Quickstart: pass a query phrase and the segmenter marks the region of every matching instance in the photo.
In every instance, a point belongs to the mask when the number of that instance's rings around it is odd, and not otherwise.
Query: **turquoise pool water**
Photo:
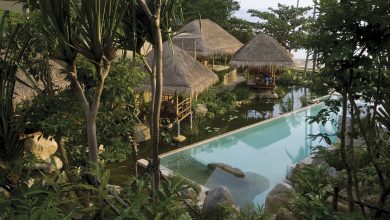
[[[284,180],[292,165],[309,156],[311,152],[311,147],[321,144],[326,145],[324,141],[317,140],[313,140],[307,135],[322,133],[334,134],[337,128],[330,123],[324,125],[314,124],[307,124],[306,118],[317,114],[319,110],[323,109],[324,105],[320,104],[261,123],[239,131],[233,132],[215,139],[197,144],[184,150],[162,156],[161,161],[162,166],[172,170],[208,188],[212,188],[223,185],[229,188],[238,204],[242,207],[251,203],[262,205],[265,201],[266,196],[273,187]],[[239,169],[245,172],[245,178],[238,178],[219,169],[212,170],[207,168],[208,163],[223,163]]]

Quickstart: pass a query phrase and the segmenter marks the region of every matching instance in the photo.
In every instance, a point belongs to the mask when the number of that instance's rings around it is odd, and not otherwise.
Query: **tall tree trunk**
[[[63,137],[60,135],[56,135],[55,140],[58,144],[58,148],[63,165],[63,167],[66,173],[68,173],[70,169],[69,159],[68,158],[67,153],[64,142]]]
[[[361,203],[361,196],[359,184],[359,180],[357,174],[356,166],[356,162],[354,146],[355,126],[355,117],[359,117],[359,115],[355,116],[354,105],[350,104],[351,108],[350,113],[351,117],[351,121],[350,126],[351,128],[349,132],[349,143],[347,147],[351,169],[355,191],[357,201],[359,202],[361,210],[366,219],[367,218],[366,213],[364,207]],[[348,95],[351,104],[354,97],[353,94]],[[352,70],[351,69],[351,73],[350,77],[352,77]]]
[[[349,201],[349,209],[353,211],[354,204],[353,200],[354,200],[353,196],[352,187],[352,178],[351,169],[348,161],[346,147],[346,133],[347,113],[347,107],[348,101],[347,92],[345,88],[344,87],[344,91],[342,93],[343,98],[342,103],[342,118],[340,134],[340,150],[343,166],[346,169],[347,173],[347,193]]]
[[[88,156],[89,160],[92,164],[97,165],[98,161],[98,149],[96,129],[96,122],[97,116],[99,109],[100,104],[100,100],[104,87],[104,82],[109,72],[110,68],[110,63],[104,62],[102,66],[97,64],[95,70],[96,74],[99,78],[98,84],[95,91],[93,101],[91,106],[85,96],[84,92],[77,78],[77,71],[76,64],[70,64],[70,70],[69,74],[71,79],[71,86],[73,89],[77,98],[79,101],[83,110],[85,119],[87,132],[88,150]]]
[[[152,20],[152,24],[154,41],[154,57],[156,70],[156,87],[154,103],[153,119],[152,123],[153,127],[152,148],[152,158],[153,186],[154,188],[153,193],[153,197],[156,203],[158,201],[157,194],[159,189],[160,181],[160,171],[159,167],[160,163],[159,156],[160,129],[160,116],[162,96],[163,78],[163,66],[162,55],[163,51],[162,36],[160,24],[161,0],[157,0],[155,3],[155,16]]]

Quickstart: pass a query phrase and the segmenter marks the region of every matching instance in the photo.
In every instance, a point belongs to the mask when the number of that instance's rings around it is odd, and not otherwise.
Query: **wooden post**
[[[191,111],[190,116],[190,129],[192,132],[193,124],[193,114]]]
[[[179,114],[179,101],[177,92],[175,92],[174,96],[175,94],[175,98],[176,112],[176,116],[178,120]]]
[[[227,66],[227,54],[225,54],[225,56],[224,65]]]
[[[273,76],[273,86],[276,86],[276,75],[274,67],[271,67]]]
[[[194,47],[194,52],[193,50],[194,54],[194,58],[196,61],[197,57],[197,53],[196,49],[197,45],[196,43],[196,39],[195,38],[193,42],[195,43],[193,43]]]
[[[176,132],[175,136],[178,137],[180,136],[180,122],[178,119],[176,122]]]
[[[184,49],[184,39],[182,37],[181,42],[181,49],[185,50]]]
[[[214,70],[214,68],[215,62],[214,64],[215,60],[215,55],[213,55],[212,60],[212,70]]]

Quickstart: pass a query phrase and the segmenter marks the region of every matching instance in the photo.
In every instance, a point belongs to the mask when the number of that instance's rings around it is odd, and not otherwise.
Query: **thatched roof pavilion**
[[[204,66],[193,58],[193,57],[183,50],[174,45],[170,45],[167,41],[163,45],[163,93],[178,93],[183,94],[189,96],[195,96],[199,94],[217,82],[218,82],[218,76],[209,69]],[[152,65],[153,57],[153,51],[151,51],[147,58],[148,63]],[[150,82],[148,81],[142,88],[142,90],[150,90]]]
[[[264,33],[261,33],[257,35],[237,52],[231,59],[230,64],[237,67],[251,67],[258,68],[266,66],[275,66],[279,67],[284,66],[289,66],[293,65],[293,61],[288,51],[280,44],[276,40]]]
[[[14,98],[13,100],[15,104],[18,104],[32,99],[37,95],[35,90],[31,88],[35,86],[33,84],[28,77],[21,71],[23,70],[18,70],[16,74],[16,75],[19,80],[16,81],[14,93]],[[66,80],[66,75],[61,73],[63,68],[61,65],[54,61],[49,61],[49,62],[51,66],[51,76],[53,81],[53,85],[61,90],[64,89],[70,85],[69,81]],[[44,86],[42,82],[38,82],[39,89],[44,89]]]
[[[173,39],[174,44],[184,50],[192,54],[195,51],[197,55],[205,57],[210,56],[216,55],[233,54],[244,45],[232,35],[231,35],[217,24],[208,19],[196,19],[187,24],[178,31],[179,34],[175,37]]]
[[[262,33],[257,35],[237,52],[231,59],[229,64],[235,67],[246,67],[249,71],[247,77],[247,84],[256,88],[268,90],[273,90],[275,87],[276,72],[276,68],[288,66],[292,66],[294,64],[290,54],[287,50],[274,39],[266,34]],[[253,77],[253,81],[250,80],[250,75],[254,75]]]
[[[185,137],[180,135],[180,122],[190,116],[190,127],[192,127],[192,98],[196,96],[214,84],[219,80],[218,76],[209,69],[196,60],[188,53],[174,45],[172,45],[167,41],[163,45],[163,96],[161,106],[161,117],[169,118],[175,121],[177,129],[174,140],[178,142],[184,141]],[[140,89],[142,91],[151,90],[150,82],[148,79]],[[147,58],[147,61],[151,67],[153,61],[154,54],[152,49]]]

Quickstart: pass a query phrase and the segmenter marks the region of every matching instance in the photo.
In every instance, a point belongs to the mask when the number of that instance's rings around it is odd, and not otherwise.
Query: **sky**
[[[240,4],[241,9],[239,11],[235,13],[235,16],[243,19],[255,22],[259,20],[250,16],[247,12],[248,9],[264,10],[268,10],[269,7],[276,8],[277,8],[278,3],[284,4],[287,5],[292,5],[296,6],[297,2],[297,0],[236,0],[241,3]],[[309,6],[313,6],[313,1],[311,0],[299,0],[299,6],[304,7]],[[304,51],[296,51],[298,52],[293,52],[295,58],[305,58],[306,56],[306,52]]]
[[[236,0],[240,3],[241,9],[235,15],[238,17],[243,18],[247,20],[256,21],[256,19],[252,18],[247,14],[247,10],[249,9],[266,10],[270,7],[275,8],[277,8],[278,3],[279,3],[287,5],[292,5],[296,6],[297,2],[297,0]],[[313,1],[311,0],[299,0],[299,6],[303,7],[306,6],[313,6]]]

